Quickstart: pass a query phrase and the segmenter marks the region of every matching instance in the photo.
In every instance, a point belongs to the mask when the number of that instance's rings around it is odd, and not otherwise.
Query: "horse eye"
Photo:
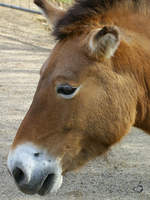
[[[62,85],[58,85],[56,88],[56,90],[57,94],[58,94],[63,97],[67,99],[70,99],[75,96],[76,93],[79,88],[71,86],[72,85],[66,84],[60,84]]]
[[[76,89],[76,88],[71,86],[67,84],[63,84],[65,85],[61,85],[57,87],[57,93],[60,94],[69,95],[74,93]]]

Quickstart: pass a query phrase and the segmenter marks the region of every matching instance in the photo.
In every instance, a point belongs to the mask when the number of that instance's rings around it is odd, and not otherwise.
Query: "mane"
[[[54,28],[53,34],[57,40],[61,40],[64,39],[69,36],[76,34],[80,34],[84,32],[87,27],[95,26],[99,23],[103,24],[104,16],[106,16],[107,12],[118,8],[123,10],[135,12],[139,12],[140,8],[148,10],[147,9],[148,3],[150,0],[76,0],[74,4],[66,13],[61,19],[59,19]]]

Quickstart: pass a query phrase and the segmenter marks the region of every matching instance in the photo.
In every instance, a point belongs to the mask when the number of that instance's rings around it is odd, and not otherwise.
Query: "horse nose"
[[[48,173],[41,175],[33,176],[33,178],[29,179],[27,174],[21,168],[17,167],[15,167],[12,172],[12,176],[14,177],[15,182],[20,190],[25,193],[28,194],[33,194],[37,193],[41,195],[43,195],[48,192],[48,187],[53,184],[54,179],[55,175],[53,174],[46,174]]]
[[[52,188],[54,180],[55,176],[54,171],[51,166],[50,164],[49,166],[46,160],[40,160],[40,162],[43,162],[43,165],[40,165],[40,163],[38,167],[38,161],[37,163],[34,159],[31,161],[31,157],[30,159],[30,164],[32,165],[29,166],[24,159],[20,160],[16,160],[11,169],[11,173],[14,179],[16,184],[21,191],[28,194],[33,194],[38,193],[41,195],[43,195],[48,192],[49,189],[50,191],[50,185]],[[34,163],[32,164],[31,164],[32,161]],[[34,164],[34,168],[33,166]]]
[[[53,192],[58,190],[57,189],[61,186],[62,181],[62,177],[61,173],[62,171],[60,165],[57,160],[49,156],[44,152],[42,151],[38,151],[35,147],[27,145],[21,145],[21,146],[10,152],[8,158],[8,168],[15,181],[16,184],[21,191],[28,194],[34,194],[39,193],[37,194],[43,195],[49,192],[49,191]]]

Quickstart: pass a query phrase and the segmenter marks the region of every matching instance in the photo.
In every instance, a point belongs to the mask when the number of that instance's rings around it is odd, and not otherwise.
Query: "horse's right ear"
[[[97,57],[109,58],[113,56],[115,53],[120,43],[120,33],[119,29],[115,26],[104,26],[103,28],[97,29],[92,32],[89,42],[89,46],[91,53]]]
[[[41,9],[43,13],[46,17],[48,20],[48,21],[51,25],[55,25],[58,19],[62,17],[65,13],[65,11],[59,8],[57,8],[46,0],[34,0],[34,3]]]

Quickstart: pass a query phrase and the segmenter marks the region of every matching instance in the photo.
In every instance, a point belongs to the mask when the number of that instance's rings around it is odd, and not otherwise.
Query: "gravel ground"
[[[79,171],[66,174],[64,178],[63,184],[58,193],[41,197],[37,195],[33,196],[25,195],[18,190],[15,185],[7,170],[6,163],[8,151],[20,123],[28,109],[33,97],[39,77],[39,69],[47,57],[54,44],[53,38],[51,37],[43,20],[35,15],[30,14],[4,8],[0,8],[0,137],[1,135],[0,144],[0,200],[38,200],[42,199],[47,200],[150,200],[150,137],[137,129],[133,128],[130,134],[123,139],[121,143],[113,147],[111,151],[106,155],[91,162]]]

